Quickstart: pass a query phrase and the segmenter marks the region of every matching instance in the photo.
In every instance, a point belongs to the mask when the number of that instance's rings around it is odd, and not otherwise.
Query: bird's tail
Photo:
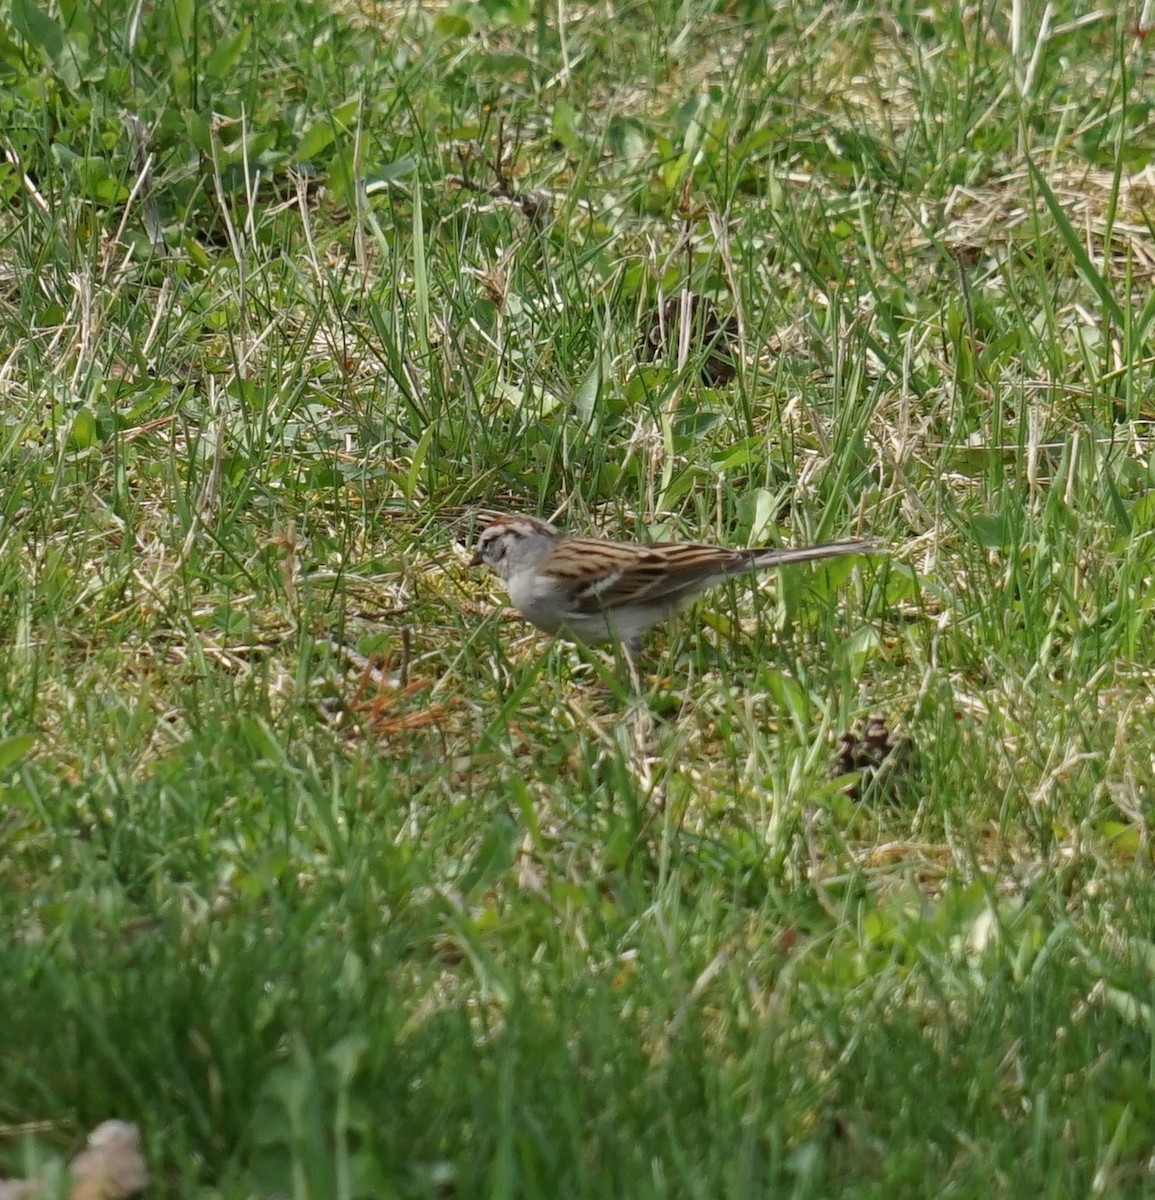
[[[797,563],[820,560],[832,557],[853,554],[870,554],[878,552],[877,543],[870,539],[857,539],[805,547],[750,551],[745,564],[745,570],[759,570]]]

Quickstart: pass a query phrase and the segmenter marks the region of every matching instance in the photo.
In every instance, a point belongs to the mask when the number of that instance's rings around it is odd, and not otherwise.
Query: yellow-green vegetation
[[[436,3],[0,0],[0,1177],[75,1151],[84,1131],[113,1116],[140,1124],[157,1196],[205,1198],[1143,1196],[1152,1192],[1154,884],[1147,830],[1155,768],[1153,599],[1155,250],[1151,49],[1132,12],[1071,3],[774,4],[759,0],[488,0]],[[721,588],[649,639],[641,697],[630,697],[612,655],[549,640],[507,613],[495,581],[465,566],[481,512],[508,508],[617,537],[776,545],[870,535],[886,552]]]

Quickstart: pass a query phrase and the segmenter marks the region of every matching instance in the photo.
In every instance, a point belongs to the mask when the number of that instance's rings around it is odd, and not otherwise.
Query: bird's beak
[[[483,563],[482,557],[479,551],[475,551],[470,560],[468,565],[471,567],[477,567]]]

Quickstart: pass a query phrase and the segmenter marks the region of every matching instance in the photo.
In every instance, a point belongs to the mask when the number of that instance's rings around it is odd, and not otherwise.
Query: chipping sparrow
[[[867,539],[790,549],[732,549],[702,544],[657,543],[645,545],[565,535],[553,525],[533,517],[512,515],[497,518],[480,534],[471,565],[485,564],[503,578],[511,602],[527,620],[549,634],[564,629],[581,641],[619,640],[631,658],[647,630],[691,601],[700,592],[726,578],[788,564],[816,560],[839,555],[871,553],[876,547]]]

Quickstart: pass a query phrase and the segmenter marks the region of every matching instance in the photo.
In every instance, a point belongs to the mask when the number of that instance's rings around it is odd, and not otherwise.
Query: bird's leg
[[[631,695],[624,717],[623,731],[628,736],[630,751],[630,761],[644,794],[649,795],[653,788],[650,753],[651,755],[654,729],[654,719],[648,705],[637,663],[637,657],[641,651],[641,638],[635,638],[620,642],[621,652],[627,670]]]
[[[642,686],[636,663],[636,656],[640,651],[640,642],[635,639],[621,642],[621,649],[627,670],[630,685],[636,697],[640,699],[642,695]]]

